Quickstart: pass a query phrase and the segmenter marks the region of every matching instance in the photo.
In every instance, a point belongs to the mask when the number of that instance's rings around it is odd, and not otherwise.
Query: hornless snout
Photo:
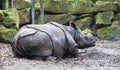
[[[80,41],[78,48],[81,49],[92,47],[96,46],[95,45],[95,39],[93,38],[86,37],[88,38],[84,39],[81,43]]]
[[[96,46],[95,45],[95,39],[94,39],[90,41],[90,47]]]
[[[88,39],[90,47],[95,46],[95,42],[96,42],[92,34],[88,34],[87,36],[89,40]]]

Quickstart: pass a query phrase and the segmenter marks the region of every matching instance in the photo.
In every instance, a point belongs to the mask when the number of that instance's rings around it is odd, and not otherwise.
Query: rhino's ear
[[[69,23],[69,27],[70,26],[76,29],[77,28],[76,24],[72,21],[70,21]]]

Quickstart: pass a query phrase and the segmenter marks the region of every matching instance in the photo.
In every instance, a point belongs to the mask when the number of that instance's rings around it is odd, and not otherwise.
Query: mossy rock
[[[13,41],[13,39],[17,32],[16,29],[3,29],[5,30],[1,30],[0,33],[0,41],[3,42],[9,43]]]
[[[0,25],[0,31],[6,29],[3,25]]]
[[[4,20],[4,15],[3,10],[0,10],[0,22]]]
[[[119,25],[120,27],[120,13],[118,13],[112,20],[112,25]]]
[[[102,26],[111,25],[111,21],[114,17],[114,12],[112,11],[105,11],[107,12],[98,13],[96,16],[96,22],[95,23],[96,27]]]
[[[24,8],[26,9],[18,10],[19,13],[20,25],[30,22],[30,16],[31,12],[30,14],[30,8]]]
[[[49,12],[60,13],[70,13],[74,14],[85,13],[93,13],[94,11],[94,7],[93,9],[94,3],[92,1],[78,0],[71,0],[73,1],[67,0],[48,0],[50,1],[45,1],[44,4],[44,10]]]
[[[13,7],[19,9],[23,9],[32,7],[31,6],[31,0],[14,0],[13,3],[14,4]]]
[[[93,20],[92,22],[93,18],[91,17],[86,17],[82,19],[80,19],[75,21],[76,25],[82,30],[87,29],[85,28],[90,28],[90,25],[91,27]]]
[[[5,10],[4,13],[5,16],[4,21],[3,21],[0,23],[6,27],[10,28],[14,26],[15,27],[19,27],[19,16],[18,12],[16,8],[12,8],[12,9]]]
[[[97,30],[97,35],[100,39],[104,39],[109,40],[118,41],[119,40],[120,42],[120,26],[112,25],[112,26],[101,28]]]
[[[117,1],[119,9],[120,12],[120,1],[118,3]]]
[[[45,15],[44,19],[46,24],[47,22],[52,21],[57,22],[63,24],[64,24],[69,22],[70,21],[74,20],[76,17],[77,16],[66,14],[59,14],[55,15]],[[40,16],[36,16],[36,24],[40,23]]]
[[[86,29],[81,32],[85,34],[85,35],[92,34],[94,33],[89,29]]]
[[[37,2],[35,4],[35,10],[39,10],[40,12],[40,4],[41,3]]]
[[[77,16],[77,19],[82,19],[86,17],[93,17],[93,15],[91,14],[83,14],[79,16]]]
[[[98,1],[102,1],[113,2],[119,2],[119,0],[95,0]]]
[[[13,7],[18,9],[21,10],[21,9],[25,9],[25,8],[31,8],[31,6],[32,4],[31,4],[31,0],[15,0],[13,2],[14,5],[13,6]],[[38,8],[40,9],[40,0],[34,0],[35,1],[35,8],[37,9]],[[45,0],[42,0],[45,1]],[[46,1],[47,1],[47,0]]]
[[[98,1],[94,4],[94,8],[95,12],[104,11],[118,11],[118,3],[114,2],[102,1]]]
[[[99,0],[90,0],[94,3]]]

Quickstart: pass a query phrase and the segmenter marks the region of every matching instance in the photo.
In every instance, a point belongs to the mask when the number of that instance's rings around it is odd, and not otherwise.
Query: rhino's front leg
[[[65,52],[63,48],[57,46],[57,47],[54,48],[53,56],[56,57],[57,60],[61,60],[63,58],[64,52]]]
[[[79,52],[77,47],[71,47],[70,45],[70,48],[66,50],[66,55],[65,53],[64,58],[69,58],[78,57],[79,56]]]
[[[68,53],[69,56],[70,54],[70,57],[78,57],[79,52],[77,47],[73,47],[75,48],[71,48]]]

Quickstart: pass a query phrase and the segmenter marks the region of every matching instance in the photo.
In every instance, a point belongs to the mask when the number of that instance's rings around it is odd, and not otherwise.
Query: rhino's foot
[[[63,58],[75,58],[79,56],[79,54],[75,54],[73,55],[68,55]]]

